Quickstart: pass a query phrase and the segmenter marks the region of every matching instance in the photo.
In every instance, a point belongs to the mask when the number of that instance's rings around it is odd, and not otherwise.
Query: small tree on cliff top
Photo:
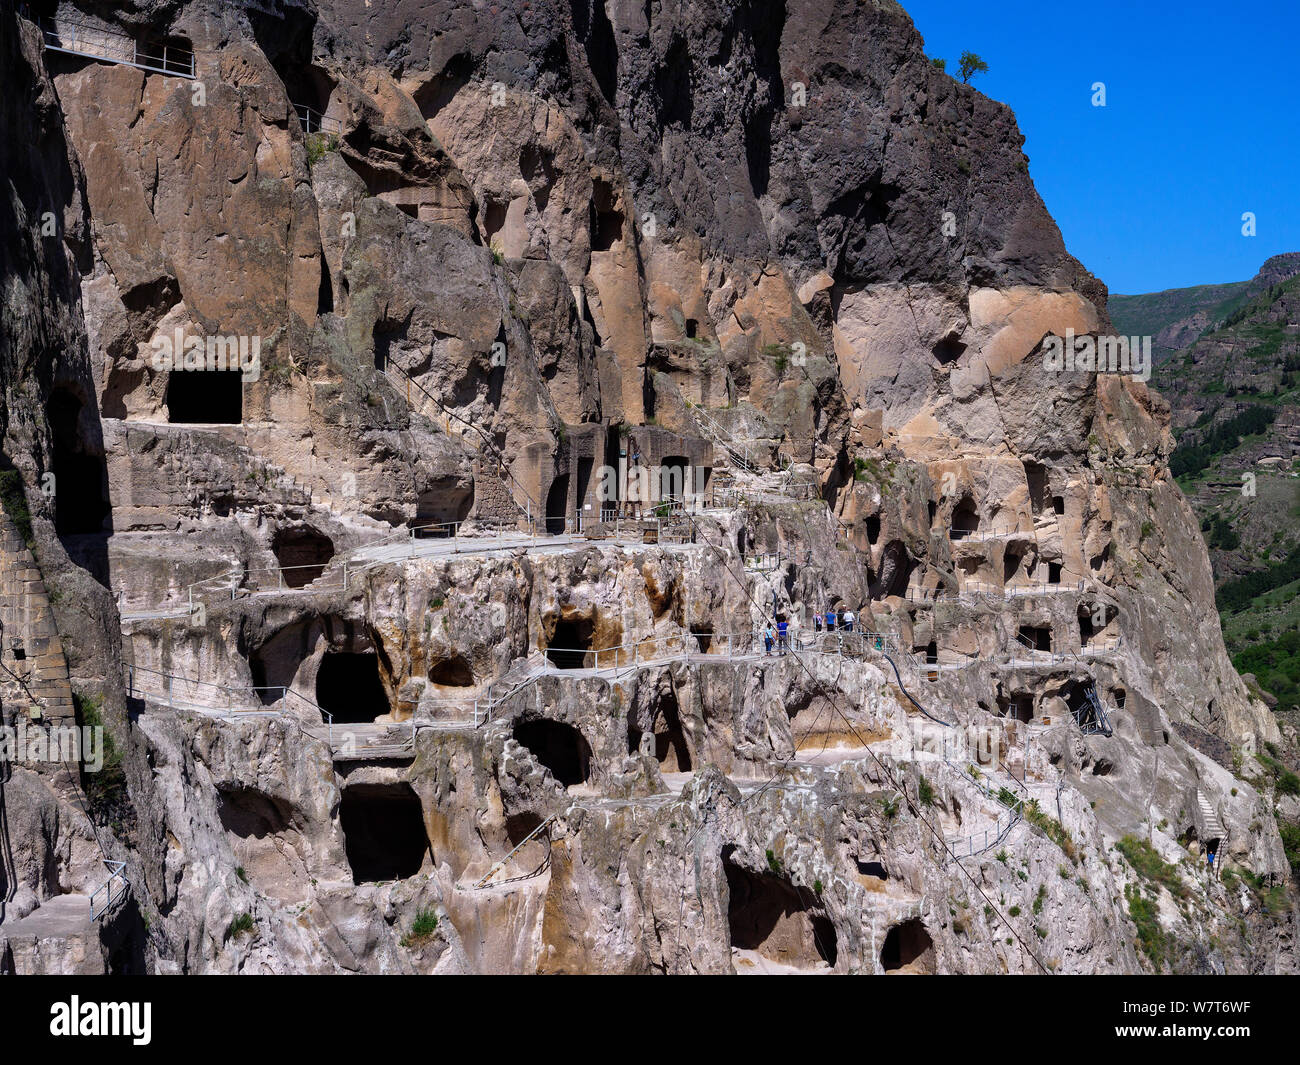
[[[964,83],[968,83],[975,74],[988,72],[988,65],[976,54],[967,50],[961,54],[959,67],[961,77]]]

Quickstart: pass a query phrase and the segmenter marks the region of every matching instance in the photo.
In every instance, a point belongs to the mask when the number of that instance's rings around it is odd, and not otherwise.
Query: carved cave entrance
[[[650,729],[653,740],[653,753],[663,772],[692,772],[692,762],[685,732],[681,724],[679,704],[674,690],[669,687],[659,692],[657,704],[654,708]],[[637,719],[630,719],[628,726],[628,752],[633,755],[639,750],[646,734]]]
[[[559,620],[546,652],[548,660],[556,667],[562,669],[582,669],[587,663],[587,652],[592,651],[593,622],[589,619]]]
[[[733,861],[734,846],[724,847],[722,856],[728,891],[728,923],[732,948],[754,951],[770,960],[804,969],[835,965],[837,958],[837,941],[833,925],[824,915],[811,913],[808,905],[814,901],[810,892],[801,893],[786,879],[771,872],[754,874]]]
[[[54,474],[56,534],[62,536],[109,532],[111,512],[105,459],[83,437],[81,426],[85,403],[68,389],[60,388],[51,393],[47,410],[52,439],[52,470]]]
[[[408,783],[394,784],[357,784],[343,788],[340,809],[340,821],[344,835],[345,851],[355,884],[402,880],[416,875],[432,855],[419,798]]]
[[[283,572],[283,581],[289,588],[302,588],[319,578],[334,553],[334,543],[328,536],[311,526],[291,526],[277,529],[272,542],[272,549]]]
[[[591,747],[581,733],[571,725],[548,719],[530,719],[516,722],[512,731],[515,740],[530,751],[541,765],[549,769],[557,781],[566,788],[586,781],[590,774]]]
[[[376,653],[327,651],[322,659],[317,673],[315,694],[317,704],[331,715],[335,724],[373,723],[378,717],[391,713],[388,696],[380,675],[379,657]]]
[[[562,474],[553,480],[547,495],[545,521],[547,535],[559,535],[566,531],[569,481],[569,474]]]
[[[880,956],[881,965],[885,972],[906,972],[932,974],[935,970],[935,962],[933,942],[920,919],[913,918],[891,928],[887,934]]]

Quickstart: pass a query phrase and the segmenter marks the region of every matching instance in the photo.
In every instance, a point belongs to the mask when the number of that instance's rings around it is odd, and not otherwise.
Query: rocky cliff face
[[[35,575],[49,592],[54,634],[7,606],[4,637],[21,628],[69,678],[83,720],[102,714],[122,754],[121,795],[42,763],[15,765],[8,782],[6,966],[23,971],[101,965],[124,971],[1070,971],[1295,969],[1286,851],[1273,817],[1274,779],[1245,780],[1252,753],[1279,732],[1227,662],[1197,522],[1168,473],[1169,410],[1139,382],[1114,375],[1052,372],[1042,354],[1046,334],[1107,332],[1105,288],[1070,257],[1033,187],[1011,112],[931,68],[907,15],[894,3],[663,5],[595,1],[400,5],[324,0],[317,4],[136,3],[112,12],[64,3],[0,21],[6,126],[5,260],[5,454],[15,472],[3,501],[15,552],[30,519]],[[101,858],[125,859],[131,893],[102,922],[55,920],[50,901],[92,892]],[[775,616],[795,621],[797,653],[767,658],[751,635]],[[628,468],[684,472],[670,500],[636,498]],[[817,634],[810,619],[828,608],[855,610],[869,640]],[[58,703],[18,686],[1,691],[7,713],[56,715]],[[1227,859],[1223,880],[1202,873],[1204,845]]]

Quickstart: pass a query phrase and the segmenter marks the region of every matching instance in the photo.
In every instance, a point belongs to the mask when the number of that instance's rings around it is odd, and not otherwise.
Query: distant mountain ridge
[[[1244,303],[1270,286],[1300,274],[1300,251],[1275,255],[1264,263],[1254,278],[1244,281],[1194,286],[1133,295],[1110,295],[1108,306],[1112,321],[1118,333],[1125,335],[1153,336],[1153,362],[1161,363],[1222,323]]]

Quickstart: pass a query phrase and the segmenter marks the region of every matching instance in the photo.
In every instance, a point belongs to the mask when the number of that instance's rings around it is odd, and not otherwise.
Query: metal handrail
[[[124,872],[127,863],[120,861],[113,861],[105,859],[104,864],[108,869],[110,874],[107,880],[91,894],[89,902],[91,920],[98,920],[129,894],[130,886]],[[103,903],[97,907],[96,901],[103,894]]]
[[[342,124],[339,120],[325,115],[308,105],[299,103],[292,103],[303,133],[309,135],[317,133],[329,133],[338,134],[342,132]]]
[[[165,43],[151,45],[151,52],[136,38],[119,30],[60,15],[39,19],[45,50],[104,60],[154,73],[193,80],[196,76],[194,51]],[[109,44],[102,43],[106,39],[117,42],[120,52],[114,52]],[[126,45],[130,45],[130,58],[126,57]]]

